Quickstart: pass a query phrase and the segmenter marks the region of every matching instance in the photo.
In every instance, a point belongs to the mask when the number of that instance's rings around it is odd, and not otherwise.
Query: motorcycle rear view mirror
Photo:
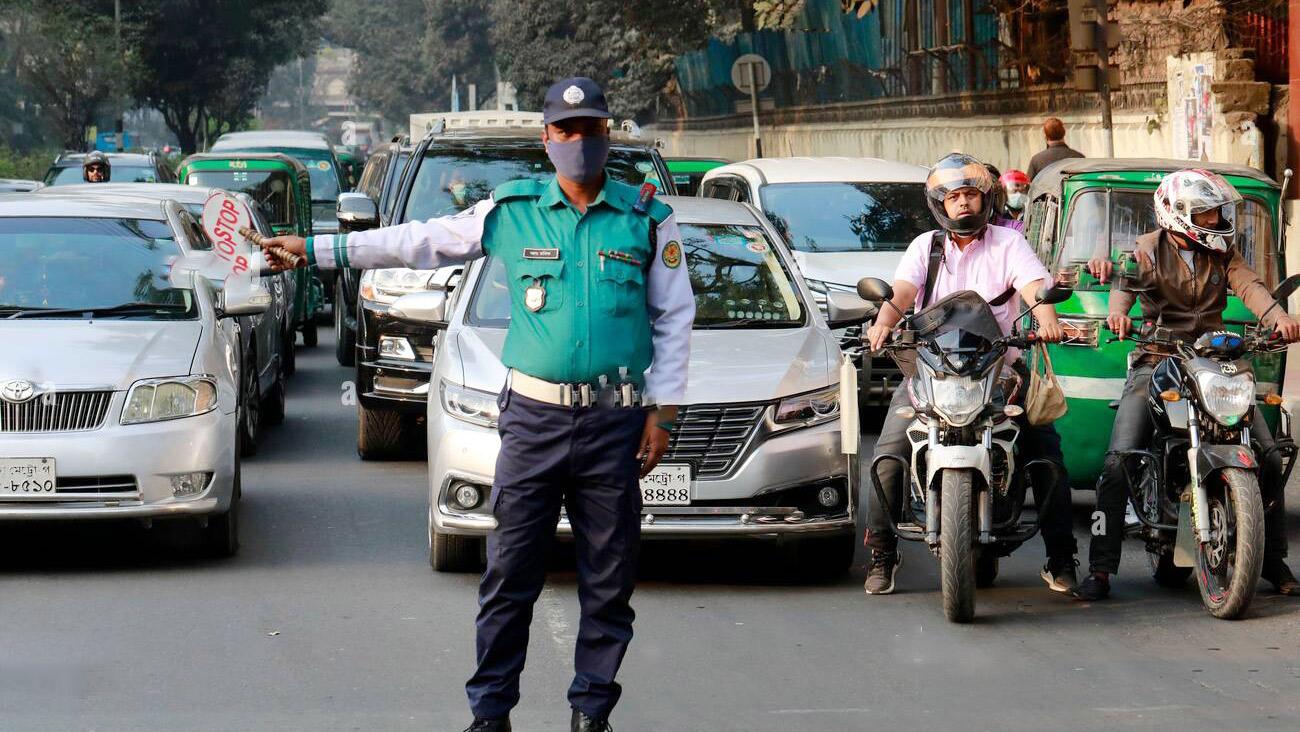
[[[892,300],[894,293],[892,286],[879,278],[871,277],[867,277],[859,280],[857,287],[858,296],[862,299],[871,302],[882,302]]]
[[[1280,302],[1284,302],[1286,300],[1300,288],[1300,275],[1292,275],[1279,284],[1272,294],[1273,299]]]
[[[1058,304],[1070,298],[1073,292],[1072,288],[1058,284],[1050,286],[1045,286],[1040,288],[1037,294],[1037,298],[1040,303],[1051,304]]]

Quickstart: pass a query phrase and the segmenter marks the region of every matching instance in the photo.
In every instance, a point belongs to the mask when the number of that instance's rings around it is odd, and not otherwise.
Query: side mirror
[[[861,324],[875,317],[879,310],[878,306],[850,293],[833,291],[828,293],[826,318],[829,329],[835,330]]]
[[[859,297],[864,300],[872,302],[881,302],[892,300],[894,293],[892,286],[878,278],[868,277],[860,280],[857,285],[857,292]]]
[[[376,202],[364,194],[352,192],[339,194],[336,206],[336,217],[341,229],[347,231],[361,231],[377,227],[379,223],[379,214]]]
[[[389,306],[388,315],[399,321],[411,324],[443,328],[447,327],[447,308],[448,296],[446,292],[441,290],[430,290],[403,295]]]
[[[1300,275],[1292,275],[1279,284],[1272,294],[1274,300],[1281,302],[1286,300],[1300,288]]]
[[[1058,304],[1070,298],[1073,292],[1072,288],[1059,284],[1053,286],[1040,288],[1036,296],[1041,303],[1048,304]]]
[[[261,314],[267,311],[273,301],[272,294],[259,282],[231,278],[218,293],[218,315],[223,318]]]

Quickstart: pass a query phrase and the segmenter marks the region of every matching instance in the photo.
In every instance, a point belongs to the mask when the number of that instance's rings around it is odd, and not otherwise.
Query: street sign
[[[736,89],[745,94],[760,93],[766,89],[771,81],[772,71],[769,63],[761,56],[757,54],[745,54],[736,59],[731,69],[731,79]],[[757,81],[757,89],[751,90],[751,81]]]

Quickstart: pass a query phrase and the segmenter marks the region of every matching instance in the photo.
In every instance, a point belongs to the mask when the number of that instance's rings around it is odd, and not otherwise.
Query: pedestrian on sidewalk
[[[1065,141],[1065,125],[1059,118],[1050,117],[1044,121],[1042,129],[1047,143],[1047,147],[1033,156],[1028,166],[1027,175],[1031,180],[1043,169],[1053,163],[1064,159],[1085,157],[1082,153],[1068,146]]]

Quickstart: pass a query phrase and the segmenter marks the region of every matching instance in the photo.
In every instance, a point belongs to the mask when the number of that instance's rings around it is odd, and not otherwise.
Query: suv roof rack
[[[475,129],[528,128],[542,128],[542,114],[538,112],[530,112],[506,110],[476,110],[478,111],[419,113],[410,115],[410,136],[427,136],[441,121],[442,127],[435,135],[450,129],[462,130]]]

